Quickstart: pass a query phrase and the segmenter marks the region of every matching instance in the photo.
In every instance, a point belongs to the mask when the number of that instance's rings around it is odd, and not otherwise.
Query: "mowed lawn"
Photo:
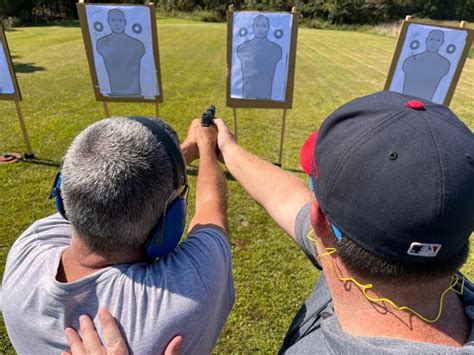
[[[54,212],[53,202],[47,199],[58,165],[73,137],[90,124],[104,117],[102,106],[95,102],[80,29],[73,26],[18,28],[7,33],[24,99],[22,105],[36,160],[0,167],[0,271],[2,275],[8,250],[20,233],[36,220]],[[237,295],[236,303],[215,349],[215,353],[277,352],[292,318],[310,292],[318,274],[298,249],[236,182],[229,177],[229,215],[232,238],[234,276]],[[305,179],[299,167],[299,150],[306,137],[337,107],[355,97],[368,94],[382,89],[396,43],[396,39],[361,33],[300,29],[297,56],[294,104],[288,115],[283,166]],[[218,114],[232,125],[232,111],[225,107],[226,41],[226,25],[164,19],[158,19],[164,101],[160,108],[162,117],[175,127],[181,138],[185,137],[188,125],[211,103],[216,105]],[[277,161],[281,114],[279,110],[239,110],[239,143],[253,152],[272,162]],[[451,106],[472,130],[474,125],[474,59],[468,59]],[[25,151],[13,103],[0,101],[0,152]],[[111,104],[113,115],[154,115],[154,105]],[[14,353],[2,322],[0,326],[0,353]],[[474,278],[474,253],[463,271]],[[191,187],[195,187],[197,168],[189,169]],[[190,216],[194,211],[194,193],[192,189],[189,207]]]

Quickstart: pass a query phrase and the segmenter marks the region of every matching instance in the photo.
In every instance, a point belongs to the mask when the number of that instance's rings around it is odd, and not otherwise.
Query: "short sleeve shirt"
[[[10,249],[3,279],[2,310],[8,333],[15,350],[20,354],[52,354],[68,349],[63,331],[67,325],[78,329],[78,319],[81,314],[91,315],[100,335],[102,331],[96,315],[99,306],[107,307],[116,318],[127,339],[131,352],[137,354],[160,354],[175,335],[183,336],[183,354],[202,354],[211,352],[235,300],[231,263],[230,243],[222,232],[213,228],[202,228],[195,231],[170,254],[150,264],[145,262],[113,265],[72,283],[61,283],[55,280],[61,256],[70,241],[72,230],[70,223],[62,218],[58,213],[35,223],[23,233]]]

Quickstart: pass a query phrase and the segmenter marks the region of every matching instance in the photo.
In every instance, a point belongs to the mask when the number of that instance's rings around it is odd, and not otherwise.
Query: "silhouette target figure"
[[[242,89],[244,98],[261,99],[271,99],[272,95],[272,86],[277,64],[282,59],[282,48],[277,44],[267,39],[267,35],[270,28],[269,19],[265,15],[260,15],[254,18],[253,26],[254,34],[254,38],[239,45],[237,49],[237,55],[241,62],[242,69],[243,83]]]
[[[126,21],[124,13],[118,9],[111,9],[108,14],[108,22],[111,29],[112,33],[97,40],[97,50],[102,57],[104,61],[110,84],[112,96],[141,96],[140,80],[141,60],[145,53],[145,47],[142,42],[130,36],[125,33]]]
[[[426,50],[419,54],[411,56],[405,59],[402,68],[405,74],[403,89],[403,93],[429,100],[431,101],[443,77],[449,72],[450,66],[450,61],[438,53],[440,48],[444,42],[444,32],[440,30],[432,30],[428,35],[426,42]]]

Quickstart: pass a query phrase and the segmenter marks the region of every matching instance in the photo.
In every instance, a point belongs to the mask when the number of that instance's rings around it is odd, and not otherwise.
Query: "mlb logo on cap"
[[[435,257],[438,253],[442,246],[441,244],[435,244],[423,243],[413,242],[407,252],[407,254],[415,256],[424,257]]]

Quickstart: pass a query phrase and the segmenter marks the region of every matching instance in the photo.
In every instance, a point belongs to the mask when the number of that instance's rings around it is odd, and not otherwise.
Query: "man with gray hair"
[[[9,252],[3,280],[3,314],[11,342],[18,353],[57,353],[67,348],[64,330],[67,326],[79,329],[79,316],[86,313],[93,318],[99,333],[103,335],[97,316],[99,307],[106,307],[112,311],[121,329],[127,336],[129,351],[138,354],[161,354],[168,343],[178,334],[184,338],[181,349],[185,353],[210,353],[231,309],[235,298],[232,277],[230,247],[228,239],[225,180],[216,157],[217,131],[215,127],[203,128],[196,119],[189,129],[188,136],[179,149],[177,134],[162,120],[131,117],[106,119],[93,124],[76,137],[65,157],[53,189],[60,194],[56,201],[60,213],[37,221],[20,236]],[[185,225],[185,212],[173,211],[176,201],[184,204],[187,187],[184,160],[188,163],[200,156],[199,173],[197,179],[195,216],[190,221],[187,239],[167,255],[150,261],[150,235],[161,235],[166,243],[171,231]],[[182,161],[182,170],[176,162],[176,153]]]

